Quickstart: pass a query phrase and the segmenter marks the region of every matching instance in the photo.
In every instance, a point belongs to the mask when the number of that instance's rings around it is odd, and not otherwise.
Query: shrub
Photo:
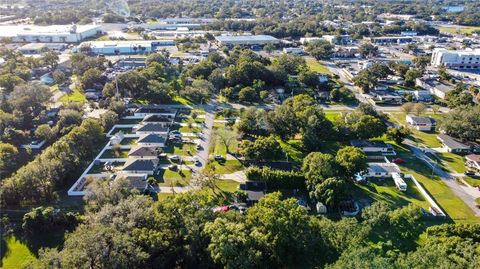
[[[266,167],[261,168],[259,167],[252,167],[246,170],[246,176],[248,180],[265,181],[267,185],[270,190],[283,189],[292,189],[305,188],[305,178],[303,174],[299,172],[290,171],[276,170]]]

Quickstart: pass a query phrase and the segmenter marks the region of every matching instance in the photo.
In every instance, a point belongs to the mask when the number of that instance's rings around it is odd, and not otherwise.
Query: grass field
[[[104,153],[99,157],[103,159],[110,158],[128,158],[128,155],[129,149],[124,149],[116,151],[115,151],[112,149],[108,149],[104,151]]]
[[[176,155],[186,156],[193,155],[196,153],[196,145],[192,144],[168,144],[164,149],[163,151],[166,153]]]
[[[339,119],[342,113],[341,112],[329,111],[325,111],[325,114],[326,118],[332,122],[334,122],[338,119]]]
[[[401,166],[402,172],[406,174],[412,174],[423,186],[432,197],[434,199],[453,221],[458,222],[470,222],[468,223],[480,222],[480,218],[475,216],[473,211],[459,198],[454,194],[451,190],[440,178],[433,174],[430,168],[425,164],[414,157],[411,152],[403,148],[396,146],[395,150],[400,158],[404,159],[407,162]]]
[[[59,100],[61,102],[74,102],[87,103],[87,99],[86,99],[84,94],[78,89],[75,89],[75,90],[68,94],[63,95]]]
[[[237,182],[233,180],[228,180],[221,180],[217,181],[217,187],[223,191],[228,192],[234,192],[239,189],[238,188],[240,184]]]
[[[412,134],[415,141],[428,147],[434,148],[439,147],[441,147],[441,144],[436,137],[438,133],[434,132],[424,132],[413,129],[412,130]],[[403,125],[406,125],[406,114],[402,112],[398,112],[400,113],[389,113],[389,115],[391,119],[394,123],[399,123]],[[437,119],[441,116],[438,114],[435,115],[431,113],[427,113],[424,115]]]
[[[441,26],[443,27],[439,27],[440,32],[444,33],[453,34],[472,34],[473,32],[480,31],[480,27],[466,26],[451,26],[453,27],[445,26]]]
[[[315,59],[311,57],[305,57],[306,62],[308,67],[313,71],[324,74],[329,74],[331,73],[329,69],[327,67],[320,63]]]
[[[230,174],[245,169],[244,165],[238,160],[227,160],[221,162],[213,161],[212,164],[214,166],[216,174]]]
[[[123,138],[120,143],[122,145],[136,145],[138,140],[137,138]]]

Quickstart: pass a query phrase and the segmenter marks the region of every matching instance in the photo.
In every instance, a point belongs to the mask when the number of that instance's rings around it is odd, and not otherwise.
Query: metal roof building
[[[52,25],[48,26],[28,25],[0,25],[0,37],[10,38],[14,42],[26,42],[30,43],[32,42],[55,43],[75,43],[80,42],[86,38],[93,37],[101,33],[101,27],[98,25],[94,25]]]
[[[278,39],[272,36],[266,35],[235,35],[237,36],[229,35],[225,35],[223,36],[216,36],[215,38],[219,45],[262,45],[269,44],[269,43],[273,44],[280,43]]]

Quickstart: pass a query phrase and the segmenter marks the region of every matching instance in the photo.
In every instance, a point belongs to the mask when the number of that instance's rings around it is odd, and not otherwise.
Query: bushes
[[[87,119],[81,125],[74,128],[66,135],[46,149],[31,162],[21,168],[9,178],[5,179],[0,187],[1,195],[1,201],[3,205],[27,205],[40,203],[50,201],[55,198],[55,191],[60,187],[65,184],[67,180],[75,177],[79,169],[86,165],[87,162],[91,160],[96,151],[96,147],[101,144],[103,137],[103,130],[97,120]]]
[[[305,179],[302,173],[298,172],[290,171],[277,170],[271,169],[267,167],[259,168],[261,167],[252,167],[246,170],[246,176],[248,180],[265,181],[267,185],[270,190],[283,189],[290,189],[305,188]]]
[[[54,229],[61,228],[69,229],[74,227],[77,223],[77,219],[75,215],[71,211],[65,214],[58,209],[56,210],[51,207],[39,207],[33,209],[28,213],[26,213],[23,217],[22,227],[24,231],[30,234],[45,232],[50,231]]]

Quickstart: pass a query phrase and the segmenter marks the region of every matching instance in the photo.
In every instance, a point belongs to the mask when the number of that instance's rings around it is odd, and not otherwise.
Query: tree
[[[440,79],[444,81],[448,81],[450,79],[450,75],[447,73],[445,65],[442,64],[439,68],[438,72],[439,72]]]
[[[311,42],[307,45],[306,50],[311,56],[318,60],[322,60],[329,59],[333,51],[333,47],[328,41],[322,40],[316,40]]]
[[[315,199],[324,203],[328,206],[333,207],[339,204],[339,202],[345,199],[349,194],[348,185],[346,181],[337,178],[328,178],[319,184],[316,185],[310,192],[310,196]]]
[[[59,70],[55,70],[52,74],[53,80],[54,78],[55,83],[60,84],[64,83],[67,79],[65,73]]]
[[[258,101],[258,95],[256,91],[256,90],[251,87],[244,87],[246,88],[242,88],[239,93],[239,99],[241,102],[252,103],[256,101]]]
[[[307,155],[303,162],[302,169],[306,179],[307,188],[311,193],[311,197],[316,197],[313,193],[318,185],[322,183],[326,178],[334,177],[338,175],[339,168],[337,163],[332,155],[318,152],[312,152]]]
[[[52,70],[56,68],[58,64],[59,58],[58,54],[56,52],[52,51],[48,51],[44,53],[43,53],[41,58],[45,65],[49,66]]]
[[[279,143],[274,136],[271,135],[267,137],[261,137],[253,142],[246,140],[242,141],[240,148],[240,153],[247,159],[258,161],[275,160],[283,156],[283,152],[281,147]]]
[[[12,92],[15,87],[21,85],[25,83],[25,81],[18,76],[13,74],[7,74],[9,73],[0,75],[0,87],[6,89],[4,90],[8,93]]]
[[[373,57],[377,55],[378,53],[378,47],[377,47],[370,43],[365,43],[360,46],[360,53],[363,58]]]
[[[19,153],[17,148],[11,144],[5,143],[0,142],[0,172],[8,170],[13,169],[13,167],[15,167],[18,156]]]
[[[233,146],[236,141],[236,133],[232,130],[225,128],[223,129],[219,129],[215,132],[216,136],[222,145],[225,146],[227,154],[228,153],[230,153],[230,147]]]
[[[415,84],[415,80],[423,75],[421,71],[416,69],[409,69],[405,74],[405,85],[410,86],[414,86]]]
[[[416,103],[414,106],[414,110],[417,116],[421,115],[427,108],[423,103]]]
[[[418,69],[424,70],[426,67],[430,62],[430,57],[428,56],[418,56],[420,57],[415,57],[413,60],[413,62]]]
[[[440,106],[438,105],[432,105],[431,108],[433,112],[435,115],[439,113],[438,112],[440,111]]]
[[[220,175],[215,171],[215,167],[212,165],[207,165],[207,167],[200,172],[195,174],[193,178],[192,179],[192,184],[199,187],[203,189],[203,188],[211,190],[214,195],[218,195],[217,191],[219,189],[218,188],[217,184],[220,179]]]
[[[95,68],[90,68],[81,76],[80,80],[81,86],[82,84],[83,89],[87,89],[94,88],[95,84],[102,84],[103,80],[103,76],[101,71]]]
[[[401,107],[402,111],[406,114],[410,114],[414,109],[414,104],[410,102],[406,103],[404,103]]]
[[[110,130],[118,121],[118,114],[113,111],[109,110],[104,113],[100,115],[100,122],[104,130]]]
[[[49,141],[53,138],[54,138],[55,134],[54,130],[47,124],[42,124],[37,127],[35,131],[35,136],[39,138],[44,140]]]
[[[298,80],[309,87],[315,88],[320,84],[319,75],[318,73],[313,71],[307,70],[304,71],[302,70],[299,75]]]
[[[443,113],[439,119],[437,125],[438,128],[445,131],[447,134],[460,139],[473,141],[480,138],[480,106],[461,106],[463,107],[458,107],[452,110],[448,113]]]
[[[403,140],[411,134],[411,130],[404,126],[401,126],[397,128],[391,127],[388,128],[386,134],[389,139],[393,140],[398,144],[402,144]]]
[[[240,121],[236,122],[236,127],[239,133],[247,134],[252,135],[261,135],[266,133],[265,123],[266,113],[264,109],[258,109],[254,107],[250,107],[243,111],[240,115]]]
[[[355,123],[352,125],[352,129],[356,136],[361,139],[367,139],[376,137],[380,136],[385,133],[386,129],[386,127],[384,123],[379,119],[369,115],[365,115],[360,117],[359,121]]]
[[[347,177],[351,177],[357,173],[367,170],[367,157],[365,153],[360,149],[352,146],[348,146],[339,150],[336,155],[335,159],[338,164],[343,168]]]

